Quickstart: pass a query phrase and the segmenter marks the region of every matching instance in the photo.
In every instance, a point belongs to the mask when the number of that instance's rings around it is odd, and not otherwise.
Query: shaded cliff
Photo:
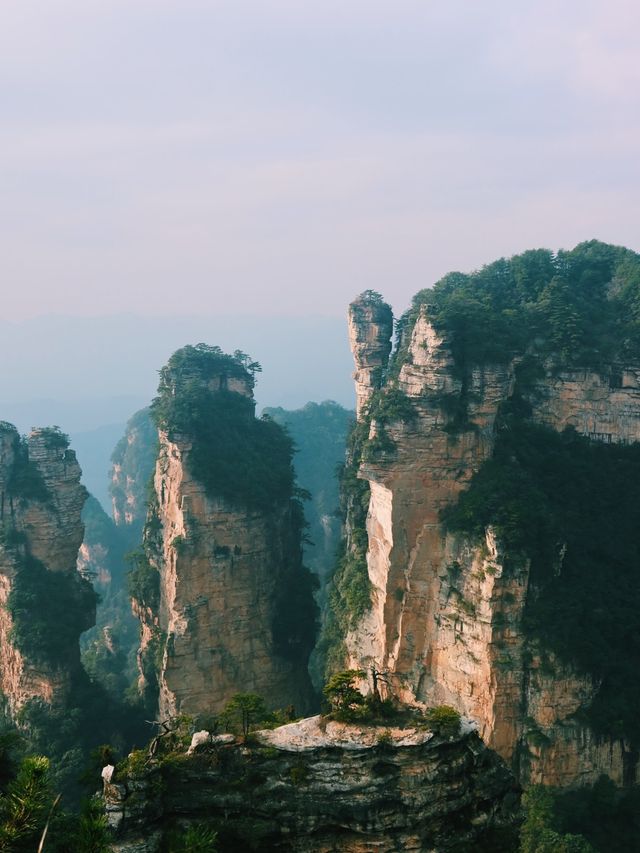
[[[82,637],[82,662],[92,678],[97,681],[117,700],[138,680],[137,653],[139,645],[139,621],[132,613],[127,581],[130,553],[140,549],[150,487],[158,449],[157,430],[151,419],[149,408],[137,412],[129,419],[124,432],[111,454],[109,485],[113,519],[105,513],[97,500],[90,496],[83,510],[85,534],[78,558],[78,571],[92,581],[100,597],[97,609],[95,626]]]
[[[240,352],[228,357],[217,348],[200,345],[179,350],[162,370],[158,395],[151,410],[159,428],[160,447],[155,470],[155,490],[146,524],[144,552],[139,553],[130,584],[135,606],[142,623],[141,667],[143,687],[149,696],[159,695],[160,716],[217,712],[236,692],[259,692],[272,707],[294,706],[306,710],[312,697],[306,665],[315,637],[316,610],[312,594],[313,576],[303,567],[301,541],[304,519],[301,504],[295,497],[291,439],[273,420],[255,418],[253,397],[254,373],[260,368]]]
[[[522,780],[564,785],[594,781],[604,772],[619,784],[637,779],[637,749],[634,720],[640,700],[632,673],[640,663],[637,606],[640,601],[637,473],[640,432],[640,259],[633,252],[593,242],[556,256],[542,250],[498,262],[473,275],[453,274],[416,297],[412,309],[400,320],[398,341],[381,391],[357,389],[368,400],[351,439],[351,469],[344,488],[349,514],[346,552],[334,579],[332,599],[343,646],[334,645],[334,659],[365,667],[375,664],[391,674],[395,692],[410,701],[451,703],[478,722],[483,739],[510,761]],[[363,343],[380,334],[362,327],[355,335],[356,384],[362,383]]]
[[[291,411],[280,408],[265,408],[264,413],[286,428],[294,442],[295,452],[293,461],[297,482],[301,488],[309,492],[310,497],[305,506],[305,514],[309,525],[308,534],[309,542],[305,542],[304,553],[305,562],[318,576],[323,587],[334,566],[336,550],[340,539],[341,523],[339,512],[339,494],[337,470],[344,462],[347,435],[353,421],[353,413],[332,401],[325,401],[321,404],[310,402],[300,409]]]
[[[83,634],[81,639],[82,663],[91,678],[100,683],[115,699],[120,700],[130,686],[135,683],[137,676],[136,654],[138,646],[139,622],[132,615],[126,580],[127,565],[126,554],[133,547],[130,540],[131,528],[117,527],[95,498],[90,495],[83,509],[82,517],[85,527],[84,538],[78,556],[78,571],[92,583],[99,596],[94,626]]]
[[[56,428],[34,430],[23,440],[11,424],[1,423],[0,428],[0,652],[0,688],[11,717],[15,718],[28,702],[39,700],[55,709],[67,707],[74,680],[80,671],[79,636],[94,622],[96,598],[90,583],[76,571],[76,560],[84,530],[81,515],[87,492],[80,483],[81,471],[67,438]]]
[[[148,762],[138,754],[117,770],[104,787],[109,824],[116,830],[114,849],[122,853],[157,853],[174,832],[179,838],[189,827],[217,831],[219,851],[260,850],[318,853],[333,851],[396,853],[401,850],[426,851],[505,851],[514,849],[513,827],[517,822],[517,795],[512,778],[500,760],[471,732],[447,741],[424,731],[358,728],[312,718],[268,732],[256,733],[249,748],[223,736],[203,745],[192,755],[184,755],[184,749]]]

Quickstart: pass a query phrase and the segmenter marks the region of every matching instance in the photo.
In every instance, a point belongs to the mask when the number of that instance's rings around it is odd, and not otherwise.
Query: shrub
[[[447,738],[455,737],[459,734],[461,719],[461,714],[451,706],[443,705],[426,709],[424,713],[424,719],[426,724],[434,733]]]
[[[126,555],[125,559],[132,567],[127,575],[127,584],[129,595],[144,607],[149,607],[153,612],[157,612],[160,604],[160,576],[158,571],[149,561],[144,551],[140,549]]]
[[[333,675],[326,684],[323,691],[339,719],[346,720],[353,719],[357,716],[356,711],[365,704],[365,697],[355,686],[355,680],[365,676],[364,670],[344,670]]]

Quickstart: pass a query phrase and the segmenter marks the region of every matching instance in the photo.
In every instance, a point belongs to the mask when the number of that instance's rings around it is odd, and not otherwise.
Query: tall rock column
[[[379,295],[372,291],[366,291],[350,304],[348,318],[350,344],[356,367],[353,377],[356,389],[356,415],[360,418],[373,393],[382,386],[391,351],[391,341],[393,330],[393,317],[391,308]]]
[[[545,647],[544,640],[527,627],[527,609],[540,593],[532,577],[532,562],[526,551],[509,549],[491,524],[471,535],[449,527],[444,520],[487,461],[494,458],[501,430],[509,430],[502,413],[516,406],[525,425],[560,432],[569,426],[597,445],[632,445],[640,440],[640,371],[633,365],[601,364],[599,369],[558,368],[541,357],[527,379],[521,376],[522,352],[496,363],[466,361],[463,370],[454,358],[451,331],[432,323],[427,305],[416,305],[394,371],[394,379],[383,384],[375,406],[363,415],[349,483],[354,496],[358,481],[369,487],[367,515],[347,514],[347,543],[364,540],[360,587],[368,598],[348,624],[344,618],[342,665],[366,670],[373,666],[385,672],[397,695],[409,702],[452,705],[477,722],[482,738],[510,762],[521,780],[561,785],[592,783],[605,772],[618,784],[637,779],[637,751],[631,738],[599,733],[586,716],[599,695],[600,679]],[[338,606],[346,609],[354,600],[354,560],[345,560],[335,583]],[[565,547],[560,540],[552,573],[561,574]],[[374,333],[361,326],[353,353],[358,360],[362,341]],[[356,376],[356,392],[363,395]]]
[[[91,586],[76,570],[76,561],[84,530],[81,513],[87,494],[80,482],[81,470],[66,437],[56,429],[34,429],[27,440],[21,439],[15,427],[3,422],[0,427],[0,690],[5,698],[9,713],[14,716],[30,699],[40,699],[53,707],[65,708],[74,676],[80,671],[79,635],[93,624],[95,617],[95,595]]]
[[[306,665],[314,640],[315,608],[310,574],[302,567],[301,530],[303,522],[300,504],[294,499],[290,439],[275,422],[254,418],[252,365],[243,355],[226,356],[218,349],[201,345],[177,351],[162,372],[159,394],[152,409],[159,425],[160,447],[154,476],[155,502],[151,507],[144,538],[148,562],[142,569],[157,586],[155,601],[141,593],[136,606],[143,623],[142,666],[148,684],[157,679],[161,715],[216,713],[237,692],[253,692],[262,695],[271,707],[294,706],[299,713],[308,709],[311,693]]]

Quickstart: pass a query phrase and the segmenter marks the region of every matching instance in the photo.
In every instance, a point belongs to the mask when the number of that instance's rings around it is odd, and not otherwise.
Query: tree
[[[325,685],[323,692],[336,712],[346,715],[353,713],[355,707],[362,706],[365,702],[365,698],[355,685],[356,679],[365,678],[365,673],[363,669],[341,671],[334,674]]]
[[[239,693],[234,695],[226,706],[221,715],[225,724],[232,726],[234,722],[239,722],[244,741],[246,742],[251,726],[265,719],[268,713],[263,698],[257,694],[251,693]]]
[[[523,799],[526,815],[521,831],[520,853],[595,853],[594,848],[580,835],[558,833],[553,827],[554,819],[554,803],[552,791],[547,787],[540,785],[534,785],[525,792]]]
[[[424,713],[425,720],[430,729],[435,733],[447,738],[457,736],[460,730],[461,714],[451,706],[443,705],[427,709]]]
[[[21,763],[16,776],[9,784],[6,794],[0,797],[0,853],[11,853],[22,850],[35,850],[53,800],[50,781],[49,760],[42,756],[32,756],[24,759]]]

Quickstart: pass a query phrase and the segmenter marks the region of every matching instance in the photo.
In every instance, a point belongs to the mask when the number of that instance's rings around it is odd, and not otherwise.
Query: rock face
[[[450,850],[487,850],[510,849],[497,843],[506,826],[513,825],[518,798],[510,775],[498,758],[487,750],[474,732],[446,741],[424,732],[412,733],[370,729],[366,738],[362,731],[344,732],[349,727],[312,718],[271,732],[258,733],[259,746],[249,748],[217,742],[199,747],[194,755],[162,766],[152,765],[137,775],[113,776],[104,788],[109,823],[117,831],[114,849],[120,853],[155,853],[160,847],[162,836],[173,827],[207,823],[216,827],[220,852],[245,849],[278,850],[293,853],[354,853],[410,851],[440,853]]]
[[[353,375],[356,387],[356,412],[359,416],[375,390],[381,387],[391,350],[391,341],[393,330],[393,318],[390,306],[375,294],[367,292],[350,304],[348,317],[350,341],[356,364],[356,369]]]
[[[35,429],[25,441],[10,424],[0,423],[0,688],[11,716],[15,716],[28,700],[39,699],[59,709],[66,705],[73,678],[80,668],[78,640],[81,632],[91,626],[95,617],[95,600],[91,586],[76,570],[76,561],[84,530],[81,514],[87,491],[80,483],[81,470],[65,436],[55,429]],[[61,616],[66,620],[62,630],[56,623]],[[47,635],[49,631],[56,633],[54,638]]]
[[[528,560],[506,553],[491,527],[481,542],[445,531],[440,513],[453,504],[494,449],[499,408],[513,393],[519,360],[471,369],[463,379],[455,368],[450,341],[435,329],[423,307],[405,343],[394,387],[413,402],[414,419],[388,419],[383,428],[396,447],[393,453],[361,458],[358,475],[369,482],[371,492],[366,525],[368,540],[367,567],[371,588],[371,608],[346,636],[346,662],[351,668],[375,666],[395,676],[394,691],[407,701],[450,704],[478,722],[481,738],[514,766],[522,781],[562,785],[594,782],[604,772],[619,784],[637,779],[634,750],[624,738],[597,738],[580,714],[597,693],[598,683],[554,659],[541,655],[535,644],[526,643],[521,619],[530,589]],[[527,392],[533,420],[559,431],[569,425],[599,443],[628,443],[640,440],[640,373],[637,368],[606,365],[597,370],[543,371]],[[379,325],[359,300],[349,319],[354,356],[360,420],[364,419],[363,401],[371,398],[376,386],[362,367],[363,341],[379,339]],[[464,392],[467,402],[466,420],[451,433],[452,404]],[[374,416],[369,437],[381,429]]]
[[[147,508],[147,487],[154,468],[157,452],[157,431],[153,423],[148,409],[142,409],[131,417],[126,427],[125,434],[116,446],[112,455],[111,483],[110,487],[114,522],[121,530],[125,531],[132,548],[140,544]]]
[[[156,595],[140,595],[134,605],[142,623],[141,665],[147,685],[157,680],[161,718],[180,713],[207,714],[219,711],[236,692],[260,693],[271,707],[308,708],[311,692],[306,666],[313,639],[313,604],[310,587],[302,591],[300,582],[309,576],[302,567],[298,504],[292,501],[292,482],[266,503],[256,504],[254,498],[231,497],[225,492],[224,475],[207,479],[211,462],[203,461],[203,447],[227,441],[237,429],[247,430],[245,442],[225,453],[221,464],[229,464],[234,487],[249,486],[261,476],[247,464],[244,455],[250,453],[254,422],[287,441],[275,423],[255,422],[252,393],[253,377],[242,364],[211,349],[212,357],[197,360],[191,347],[192,360],[180,359],[180,368],[170,362],[163,375],[164,386],[159,399],[180,406],[184,394],[199,394],[195,409],[213,406],[216,412],[204,417],[205,429],[220,430],[209,439],[197,434],[197,428],[161,420],[160,443],[154,478],[156,501],[151,507],[144,541],[149,562],[144,571],[158,574]],[[301,609],[310,613],[310,642],[286,627],[294,612]],[[230,436],[220,421],[234,405],[244,413]],[[268,443],[259,453],[269,453]]]

